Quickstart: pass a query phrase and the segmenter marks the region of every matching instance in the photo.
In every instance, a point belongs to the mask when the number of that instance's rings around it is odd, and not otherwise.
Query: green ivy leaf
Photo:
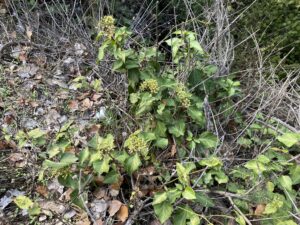
[[[205,118],[203,112],[198,109],[194,107],[189,107],[187,113],[188,111],[188,115],[198,124],[201,125],[201,126],[205,124]]]
[[[196,192],[196,199],[195,201],[200,204],[204,207],[213,207],[215,205],[211,198],[204,193],[198,192]]]
[[[203,55],[205,53],[199,42],[195,40],[194,40],[190,42],[190,47],[196,50],[199,54]]]
[[[172,57],[175,58],[177,54],[180,47],[181,46],[185,43],[184,42],[181,38],[170,38],[172,39],[168,39],[166,42],[170,47],[171,45],[172,51]]]
[[[109,134],[105,137],[107,138],[100,137],[98,133],[96,134],[95,134],[93,138],[88,142],[88,146],[95,150],[99,151],[102,150],[110,150],[114,148],[115,147],[114,143],[114,139],[113,135]]]
[[[199,143],[205,148],[215,148],[217,146],[218,140],[216,136],[210,132],[206,131],[207,132],[202,133],[199,138],[195,139],[195,142]]]
[[[141,135],[143,139],[147,142],[149,142],[156,139],[156,137],[154,133],[150,132],[142,132]]]
[[[80,152],[79,155],[79,164],[82,165],[83,165],[84,162],[88,160],[90,153],[89,154],[89,150],[90,149],[86,148]]]
[[[157,216],[160,222],[163,223],[169,219],[172,214],[173,210],[173,208],[171,204],[167,201],[164,201],[163,203],[157,204],[153,206],[155,213]]]
[[[296,223],[292,220],[284,220],[286,221],[281,221],[276,223],[276,225],[297,225],[297,223]]]
[[[265,171],[267,170],[266,166],[262,163],[257,160],[251,160],[249,161],[245,164],[245,166],[246,168],[251,170],[255,172],[256,174],[260,174]]]
[[[123,66],[124,63],[123,62],[121,59],[117,59],[119,60],[116,60],[113,64],[112,70],[115,71],[120,71],[120,70]]]
[[[290,175],[293,183],[293,185],[300,184],[300,167],[299,165],[295,165],[297,166],[292,167],[290,171]]]
[[[223,171],[216,171],[212,173],[214,174],[212,175],[215,175],[215,180],[220,184],[227,183],[229,179]]]
[[[280,185],[281,185],[282,189],[288,191],[292,191],[292,185],[293,183],[290,177],[288,176],[282,175],[284,176],[280,176],[278,180]]]
[[[173,218],[172,221],[174,225],[185,225],[187,224],[186,219],[187,221],[187,212],[185,210],[181,209],[177,210],[176,211],[172,217]]]
[[[28,136],[33,139],[37,139],[45,135],[46,133],[46,132],[39,129],[39,128],[35,128],[37,129],[31,130],[32,131],[28,132]]]
[[[155,101],[155,98],[149,93],[145,93],[141,94],[140,98],[140,102],[138,106],[137,110],[135,114],[138,116],[147,112],[150,111],[154,101]]]
[[[167,201],[168,195],[167,197],[167,192],[158,192],[160,193],[156,193],[154,196],[154,199],[152,204],[154,205],[159,204],[165,201],[166,199]]]
[[[155,146],[160,148],[165,149],[168,145],[168,139],[166,138],[158,138],[155,143]]]
[[[117,172],[113,170],[108,173],[106,175],[103,182],[105,184],[113,184],[118,182],[120,177],[120,174]]]
[[[139,153],[135,153],[135,155],[129,157],[125,162],[125,168],[128,173],[131,174],[137,170],[142,163],[138,154]]]
[[[17,196],[14,200],[14,203],[21,209],[23,209],[28,210],[32,205],[33,207],[33,203],[30,198],[27,197],[22,195]]]
[[[109,167],[110,157],[106,156],[101,160],[97,160],[93,162],[93,167],[96,172],[100,175],[103,173],[107,173],[109,171]]]
[[[182,120],[180,120],[176,122],[175,121],[175,125],[171,127],[169,127],[169,132],[175,136],[175,137],[179,137],[184,135],[185,131],[185,122]]]
[[[176,170],[178,177],[179,180],[181,184],[188,185],[189,183],[189,173],[183,165],[179,163],[176,163]]]
[[[173,189],[169,189],[167,193],[169,202],[172,204],[179,198],[181,197],[182,191],[177,188],[171,188]]]
[[[273,202],[271,202],[267,204],[263,213],[263,214],[267,214],[267,215],[276,213],[283,205],[284,204],[281,198],[277,195],[276,195],[272,201]]]
[[[109,46],[109,42],[107,41],[103,42],[103,44],[99,47],[98,54],[98,61],[100,61],[104,58],[105,54],[105,49]]]
[[[155,129],[155,132],[156,136],[161,137],[165,137],[166,135],[166,131],[167,129],[165,123],[161,122],[162,121],[157,121]]]
[[[55,156],[60,153],[60,147],[56,145],[52,145],[48,148],[47,152],[49,156],[49,158],[53,158]]]
[[[242,215],[238,216],[235,220],[239,225],[246,225],[246,222],[242,216],[240,216]]]
[[[223,165],[222,161],[218,158],[214,156],[211,156],[205,159],[203,159],[198,163],[202,166],[206,166],[210,168],[222,166]]]
[[[70,153],[64,153],[61,158],[60,162],[54,162],[49,160],[45,160],[43,164],[44,166],[48,168],[59,169],[63,168],[76,162],[78,159],[74,154]]]
[[[300,134],[294,133],[286,133],[281,136],[277,137],[277,140],[285,145],[285,146],[290,147],[291,147],[300,141]]]
[[[196,199],[196,194],[194,190],[189,186],[188,185],[182,193],[182,195],[185,199],[189,200],[193,200]]]

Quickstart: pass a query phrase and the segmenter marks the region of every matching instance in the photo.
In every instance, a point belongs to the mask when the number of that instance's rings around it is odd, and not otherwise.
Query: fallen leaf
[[[38,185],[36,188],[36,191],[43,196],[47,198],[49,194],[47,187],[46,187],[42,185]]]
[[[102,188],[98,188],[93,192],[94,196],[98,199],[101,199],[107,197],[106,190],[107,189]]]
[[[44,210],[48,210],[54,212],[58,214],[60,214],[64,213],[65,209],[65,206],[59,203],[57,203],[53,201],[40,201],[42,202],[38,202],[41,209]]]
[[[74,100],[71,100],[68,104],[68,106],[71,112],[73,112],[77,110],[78,110],[78,101]]]
[[[108,206],[106,201],[102,199],[100,200],[95,199],[91,204],[92,211],[97,213],[101,213],[106,211]]]
[[[66,219],[70,219],[76,215],[76,211],[72,209],[70,210],[64,214],[64,218]]]
[[[88,92],[86,92],[82,94],[78,97],[77,98],[78,100],[82,100],[86,98],[90,93]]]
[[[79,219],[75,224],[76,225],[91,225],[91,223],[88,218],[87,214],[82,214],[82,215]]]
[[[51,109],[45,117],[45,120],[48,125],[55,123],[57,123],[59,118],[62,116],[56,111],[58,110],[52,109]]]
[[[24,159],[24,158],[23,154],[19,153],[12,153],[11,155],[10,153],[9,160],[10,161],[14,163],[19,161],[23,161]]]
[[[95,93],[94,95],[93,93],[92,100],[95,101],[97,101],[100,97],[101,99],[102,94],[99,94]]]
[[[121,202],[117,200],[112,200],[109,205],[109,213],[111,217],[115,215],[119,210],[122,205],[122,202]]]
[[[117,214],[117,217],[120,221],[125,222],[128,217],[129,211],[127,206],[126,205],[122,205],[119,210]]]
[[[84,109],[83,110],[91,108],[93,106],[93,102],[92,101],[91,102],[89,98],[85,98],[82,102],[82,106]]]
[[[265,209],[266,205],[264,204],[258,204],[255,210],[254,214],[257,215],[262,215]]]
[[[26,26],[26,34],[29,40],[31,40],[32,34],[33,33],[31,27],[30,26]]]
[[[30,105],[35,108],[39,106],[39,104],[35,101],[30,101]]]
[[[173,144],[171,148],[171,156],[173,157],[176,153],[177,152],[176,148],[176,144]]]
[[[61,195],[61,197],[59,199],[59,200],[63,201],[61,200],[70,201],[71,200],[71,196],[70,196],[73,191],[73,189],[69,188]]]
[[[29,78],[35,75],[39,69],[38,67],[33,64],[26,64],[28,65],[23,65],[23,66],[19,68],[18,72],[18,76],[22,78]],[[21,57],[25,57],[20,54],[19,59],[22,61],[27,60]],[[21,58],[23,59],[20,59]]]
[[[98,133],[99,130],[101,126],[100,124],[94,124],[88,128],[88,132],[90,135],[94,135],[94,134]]]
[[[96,222],[97,223],[93,225],[103,225],[104,224],[102,220],[103,219],[97,219]]]
[[[154,220],[149,224],[152,225],[160,225],[162,224],[158,221],[160,220]]]

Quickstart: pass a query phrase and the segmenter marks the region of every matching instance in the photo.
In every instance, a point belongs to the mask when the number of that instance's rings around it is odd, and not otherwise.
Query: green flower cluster
[[[148,148],[147,144],[143,138],[139,136],[140,130],[137,130],[128,137],[124,144],[124,146],[128,148],[129,149],[129,153],[141,152],[142,153],[147,151],[148,149]]]
[[[110,38],[114,35],[115,31],[115,27],[114,22],[115,24],[115,19],[111,16],[104,16],[99,22],[97,27],[103,35],[104,35],[109,38]]]
[[[149,80],[145,80],[144,83],[143,81],[140,87],[140,90],[145,91],[145,90],[149,90],[152,94],[153,92],[153,94],[158,92],[158,82],[154,79],[147,79]]]
[[[191,102],[190,101],[191,94],[188,91],[187,93],[186,87],[182,84],[178,84],[175,89],[176,94],[178,97],[183,107],[187,108],[189,107]]]

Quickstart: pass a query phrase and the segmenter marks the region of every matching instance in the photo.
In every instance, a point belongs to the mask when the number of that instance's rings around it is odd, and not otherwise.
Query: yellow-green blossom
[[[143,138],[139,136],[140,130],[137,130],[128,137],[124,144],[124,146],[128,148],[130,154],[131,153],[139,152],[143,153],[147,151],[148,149],[148,148],[147,144]]]
[[[115,27],[114,22],[115,24],[115,19],[111,16],[104,16],[99,22],[97,26],[98,29],[100,30],[101,34],[109,38],[110,38],[114,35],[115,31]]]
[[[188,92],[187,91],[184,85],[182,84],[178,84],[175,89],[176,94],[178,97],[183,107],[188,108],[190,105],[190,100],[191,94]]]
[[[153,94],[158,92],[158,82],[154,79],[147,79],[149,80],[145,80],[144,83],[143,81],[140,87],[140,90],[145,91],[145,90],[149,90],[152,94],[153,92]]]

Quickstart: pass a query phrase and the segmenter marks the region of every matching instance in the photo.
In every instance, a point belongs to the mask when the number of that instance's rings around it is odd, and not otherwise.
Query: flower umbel
[[[142,152],[142,153],[147,151],[148,149],[148,148],[147,144],[143,138],[139,136],[140,130],[137,130],[128,137],[124,144],[124,146],[128,148],[129,152],[129,153]]]
[[[111,16],[104,16],[99,22],[97,26],[98,29],[100,30],[101,34],[109,38],[110,38],[114,35],[115,31],[115,27],[114,22],[115,24],[115,19]]]
[[[143,81],[140,87],[140,90],[145,91],[145,90],[149,90],[152,94],[153,92],[153,94],[158,92],[158,82],[154,79],[147,79],[149,80],[145,80],[144,83]]]
[[[183,107],[188,108],[190,105],[190,100],[191,94],[188,92],[187,91],[184,85],[182,84],[178,84],[175,89],[175,91]]]

